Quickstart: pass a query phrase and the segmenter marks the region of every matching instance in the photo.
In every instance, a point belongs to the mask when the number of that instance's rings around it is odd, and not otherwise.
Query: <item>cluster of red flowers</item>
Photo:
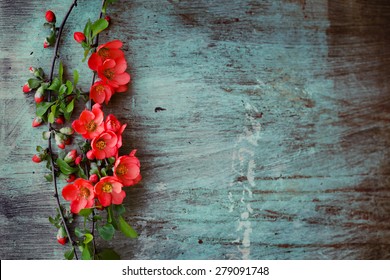
[[[95,102],[99,104],[108,103],[114,93],[121,92],[125,92],[127,89],[127,85],[130,81],[130,75],[125,71],[127,67],[127,63],[125,59],[123,51],[120,49],[123,45],[120,40],[114,40],[105,44],[101,45],[97,48],[96,52],[91,55],[88,61],[88,65],[90,69],[97,72],[99,79],[91,86],[90,93],[90,98]]]
[[[134,150],[128,155],[122,156],[116,159],[114,170],[114,176],[106,176],[101,178],[94,186],[92,182],[97,180],[96,174],[92,175],[89,180],[78,178],[71,184],[66,185],[63,189],[62,194],[65,200],[71,201],[70,208],[72,213],[78,213],[81,209],[94,207],[96,197],[98,201],[95,206],[101,206],[106,207],[115,204],[117,205],[122,204],[124,197],[125,199],[126,193],[121,189],[124,187],[131,186],[137,183],[141,180],[140,169],[140,163],[138,159],[135,155],[136,150]]]

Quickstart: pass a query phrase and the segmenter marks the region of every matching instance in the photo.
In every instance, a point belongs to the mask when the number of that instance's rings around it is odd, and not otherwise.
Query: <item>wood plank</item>
[[[125,218],[135,226],[140,235],[139,239],[130,241],[119,235],[111,243],[99,242],[100,246],[113,245],[125,259],[390,259],[390,207],[389,168],[388,164],[390,104],[388,82],[390,77],[389,26],[390,4],[383,0],[367,1],[282,0],[198,1],[181,0],[155,1],[123,0],[114,6],[111,13],[113,24],[101,38],[102,42],[116,38],[123,40],[132,78],[132,84],[127,94],[114,97],[106,113],[113,112],[130,125],[125,129],[123,154],[136,147],[142,166],[143,179],[140,185],[127,191],[126,206],[128,210]],[[1,144],[4,151],[1,156],[0,257],[10,259],[61,259],[64,249],[55,243],[53,230],[45,219],[55,211],[50,186],[42,181],[43,167],[29,162],[36,143],[40,141],[40,130],[31,130],[30,123],[34,111],[32,102],[19,93],[28,66],[39,63],[48,66],[48,52],[40,48],[45,32],[40,27],[45,8],[37,1],[1,3],[0,27],[3,31],[1,39]],[[71,38],[72,31],[81,30],[80,18],[96,17],[96,7],[80,2],[67,27],[61,56],[72,68],[80,66],[81,53]],[[67,1],[52,1],[53,10],[61,14],[67,9]],[[82,83],[86,88],[91,78],[86,65],[79,69],[83,74]],[[29,33],[27,28],[16,24],[16,18],[39,33]],[[167,110],[154,112],[157,106]]]

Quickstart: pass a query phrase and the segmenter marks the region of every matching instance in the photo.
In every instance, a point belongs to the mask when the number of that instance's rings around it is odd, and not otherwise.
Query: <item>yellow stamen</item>
[[[96,146],[99,150],[103,150],[106,146],[106,144],[104,140],[98,140],[96,144]]]
[[[121,164],[120,163],[116,169],[116,172],[115,173],[120,176],[121,176],[127,173],[128,170],[127,169],[125,165]]]
[[[104,183],[103,188],[102,186],[102,191],[107,193],[111,193],[112,191],[112,184],[110,183]]]

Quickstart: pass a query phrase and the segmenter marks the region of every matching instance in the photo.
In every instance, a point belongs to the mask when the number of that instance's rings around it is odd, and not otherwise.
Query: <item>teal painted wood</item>
[[[125,132],[123,154],[137,147],[144,178],[138,187],[126,190],[127,219],[140,233],[139,240],[128,240],[118,234],[110,245],[100,241],[100,246],[113,245],[125,259],[390,259],[389,133],[390,106],[389,91],[389,21],[390,5],[385,0],[365,1],[284,0],[196,1],[119,1],[111,10],[113,25],[100,40],[123,39],[133,81],[128,93],[113,98],[106,112],[113,112],[129,125]],[[51,185],[43,181],[44,168],[30,161],[42,129],[31,129],[34,107],[32,100],[21,93],[21,86],[29,75],[27,69],[30,65],[48,68],[51,52],[41,48],[46,31],[41,27],[45,10],[52,8],[61,19],[70,1],[52,1],[44,6],[39,1],[0,1],[1,116],[0,235],[0,259],[61,259],[65,249],[56,243],[53,229],[46,218],[55,211]],[[86,66],[80,67],[81,51],[72,39],[72,32],[81,30],[84,23],[81,19],[96,18],[99,1],[79,1],[79,5],[72,15],[65,31],[61,56],[70,69],[77,67],[82,74],[82,84],[86,89],[92,77]],[[165,111],[154,112],[156,107],[163,107]]]

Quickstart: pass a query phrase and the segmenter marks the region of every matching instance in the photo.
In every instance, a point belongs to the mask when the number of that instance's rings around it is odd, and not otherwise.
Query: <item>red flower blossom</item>
[[[127,85],[130,81],[130,75],[126,72],[127,64],[124,58],[115,60],[113,59],[106,59],[100,67],[99,65],[97,72],[99,77],[102,81],[115,89],[122,86]]]
[[[98,159],[102,159],[112,157],[116,155],[118,151],[117,145],[118,139],[115,133],[111,131],[106,131],[101,134],[97,137],[94,138],[91,143],[92,151],[93,155]]]
[[[47,21],[47,22],[52,23],[56,21],[56,17],[54,13],[50,10],[48,10],[45,15],[45,17]]]
[[[118,138],[118,142],[117,144],[118,150],[122,145],[122,134],[127,125],[128,124],[125,124],[121,125],[121,124],[114,115],[110,114],[106,119],[104,125],[105,123],[105,130],[108,131],[112,131],[116,134]]]
[[[124,191],[122,189],[123,185],[118,181],[118,179],[112,176],[102,177],[101,180],[94,186],[95,193],[98,199],[102,206],[106,207],[112,204],[122,204],[123,200],[124,199],[126,195]]]
[[[77,43],[81,43],[86,40],[86,38],[84,34],[85,33],[79,32],[74,32],[74,39]]]
[[[82,209],[87,208],[91,208],[94,203],[94,192],[92,184],[88,181],[82,178],[78,178],[71,184],[65,186],[62,191],[62,195],[64,199],[71,202],[70,204],[71,212],[77,214]]]
[[[103,113],[100,104],[96,104],[92,106],[92,111],[84,110],[81,114],[78,120],[73,121],[72,126],[76,132],[82,135],[83,138],[88,139],[92,139],[97,136],[101,134],[104,130],[103,117]]]
[[[113,89],[107,84],[102,81],[97,81],[91,86],[90,91],[90,98],[95,102],[101,105],[104,101],[107,105],[111,98],[114,93]]]
[[[98,70],[98,67],[102,66],[104,61],[107,59],[111,59],[115,60],[124,58],[124,54],[122,50],[120,50],[123,44],[120,40],[114,40],[104,44],[103,44],[98,47],[96,52],[91,55],[88,61],[88,65],[91,70],[96,71]]]
[[[141,179],[142,178],[140,172],[140,163],[137,157],[135,156],[136,150],[133,150],[129,155],[119,157],[116,161],[114,167],[114,176],[118,178],[123,184],[125,186],[131,186],[137,184]]]

